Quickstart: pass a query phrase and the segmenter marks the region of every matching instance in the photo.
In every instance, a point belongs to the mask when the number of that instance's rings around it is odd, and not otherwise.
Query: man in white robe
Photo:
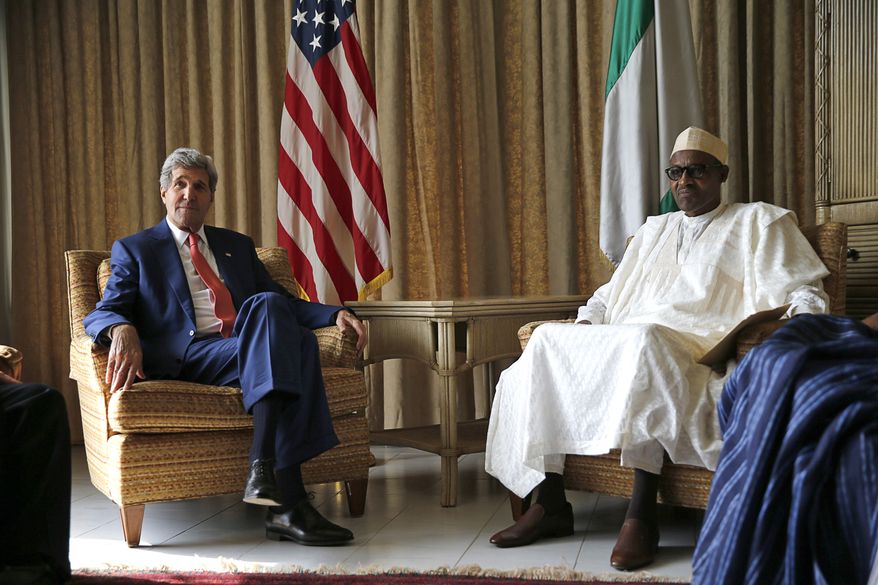
[[[540,538],[570,535],[573,531],[573,510],[565,498],[562,478],[564,454],[598,455],[620,448],[622,465],[635,468],[635,482],[631,502],[610,561],[615,568],[630,571],[653,561],[659,540],[656,512],[656,493],[665,452],[672,461],[715,469],[721,444],[715,405],[726,376],[697,361],[749,314],[790,304],[787,315],[826,312],[828,302],[820,281],[828,272],[802,234],[792,212],[764,203],[722,204],[721,185],[728,178],[727,147],[720,139],[698,128],[688,128],[678,137],[666,172],[679,212],[652,217],[637,231],[614,275],[580,310],[575,324],[545,324],[536,329],[521,358],[501,375],[491,413],[486,452],[486,471],[527,502],[536,487],[536,498],[516,524],[492,536],[491,542],[501,547],[523,546]]]

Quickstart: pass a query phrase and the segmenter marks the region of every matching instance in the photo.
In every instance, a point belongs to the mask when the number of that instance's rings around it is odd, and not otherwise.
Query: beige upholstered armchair
[[[595,456],[567,455],[565,463],[564,478],[566,488],[623,497],[631,497],[634,476],[633,469],[621,466],[618,450],[605,455]],[[847,235],[847,225],[840,223],[833,222],[805,228],[802,231],[830,272],[823,282],[825,291],[830,300],[830,311],[834,314],[845,314]],[[659,489],[659,502],[684,507],[706,509],[713,473],[707,469],[693,466],[674,464],[666,460],[661,475]],[[742,330],[737,339],[737,355],[739,359],[750,349],[762,341],[782,325],[784,321],[771,321],[758,324]],[[527,323],[517,333],[523,350],[535,328],[546,321]],[[523,511],[521,499],[509,492],[513,517],[517,520]]]
[[[244,412],[240,389],[166,380],[142,381],[111,395],[104,381],[108,349],[94,345],[82,326],[82,319],[96,306],[109,276],[109,252],[76,250],[66,252],[71,339],[70,354],[71,376],[78,384],[87,462],[92,483],[120,507],[124,537],[130,547],[139,544],[145,504],[243,492],[248,466],[248,454],[252,432],[251,417]],[[344,481],[350,515],[361,515],[364,509],[370,458],[365,410],[367,398],[364,376],[358,365],[354,341],[340,334],[336,326],[316,330],[321,352],[321,363],[333,424],[341,444],[302,466],[305,484]],[[291,292],[297,291],[284,248],[258,249],[258,255],[274,279]]]

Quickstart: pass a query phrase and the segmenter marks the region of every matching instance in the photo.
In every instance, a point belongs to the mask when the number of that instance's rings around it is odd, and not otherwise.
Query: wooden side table
[[[484,451],[488,423],[487,419],[457,422],[457,376],[482,364],[488,364],[503,358],[517,357],[521,352],[516,331],[530,321],[570,318],[588,298],[584,296],[559,296],[555,297],[521,297],[423,301],[402,300],[394,301],[360,301],[347,303],[368,326],[369,341],[364,354],[364,361],[367,366],[387,359],[406,358],[420,361],[432,369],[443,381],[438,425],[373,432],[370,437],[375,443],[411,447],[440,455],[442,480],[440,502],[443,507],[455,506],[457,502],[458,476],[458,457],[463,454]],[[458,351],[467,357],[461,364],[456,361]]]

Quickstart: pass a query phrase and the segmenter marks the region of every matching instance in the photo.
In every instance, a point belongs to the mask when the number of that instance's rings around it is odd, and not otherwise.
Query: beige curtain
[[[26,380],[48,382],[66,392],[75,429],[79,421],[74,387],[68,380],[68,331],[63,250],[75,248],[107,249],[116,238],[153,225],[162,215],[156,179],[162,159],[174,146],[191,145],[214,155],[221,175],[212,222],[251,234],[258,244],[274,245],[277,144],[291,3],[268,0],[8,0],[13,166],[13,342],[26,353]],[[597,248],[603,93],[615,2],[546,0],[360,0],[358,8],[364,51],[376,84],[383,171],[391,216],[395,279],[379,293],[389,299],[461,296],[587,293],[608,278],[610,267]],[[696,48],[709,127],[732,144],[730,200],[771,200],[796,210],[804,222],[813,221],[812,4],[691,0]],[[373,388],[371,416],[374,427],[434,423],[436,394],[422,390],[430,376],[415,364],[390,364]],[[462,400],[462,416],[481,416],[487,407],[484,388]]]
[[[814,122],[814,1],[782,0],[774,2],[723,0],[690,0],[694,38],[707,125],[729,142],[731,175],[726,187],[726,197],[733,201],[767,201],[796,211],[801,225],[815,223]]]
[[[393,240],[396,277],[381,292],[384,299],[495,295],[584,294],[608,278],[610,268],[598,248],[599,177],[604,78],[613,20],[613,5],[585,2],[526,1],[380,2],[359,3],[364,50],[376,80],[384,177],[391,202],[393,234],[405,234]],[[390,361],[373,380],[370,413],[374,428],[436,423],[439,382],[419,363]],[[460,418],[486,415],[488,391],[461,379]]]

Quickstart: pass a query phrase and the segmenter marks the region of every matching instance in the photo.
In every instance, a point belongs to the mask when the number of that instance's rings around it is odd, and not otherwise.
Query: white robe
[[[565,454],[597,455],[620,448],[622,464],[659,474],[666,451],[672,461],[715,469],[721,445],[715,406],[725,378],[696,360],[748,315],[796,301],[793,292],[829,274],[801,233],[791,212],[763,203],[729,205],[720,210],[689,249],[684,261],[678,263],[678,232],[683,212],[652,217],[639,229],[610,281],[595,293],[607,308],[601,324],[546,324],[536,329],[521,358],[501,374],[491,412],[486,451],[486,470],[522,498],[550,472],[562,473]],[[808,312],[823,312],[826,307],[809,295]]]

